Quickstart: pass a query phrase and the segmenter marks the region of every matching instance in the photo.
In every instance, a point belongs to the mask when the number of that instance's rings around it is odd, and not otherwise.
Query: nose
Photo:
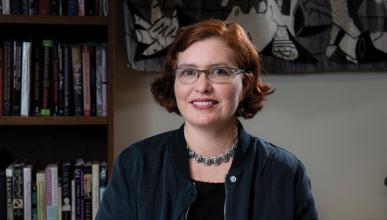
[[[207,93],[212,91],[212,86],[210,82],[207,77],[206,73],[203,71],[198,73],[198,78],[195,84],[195,91],[198,92],[203,93]]]

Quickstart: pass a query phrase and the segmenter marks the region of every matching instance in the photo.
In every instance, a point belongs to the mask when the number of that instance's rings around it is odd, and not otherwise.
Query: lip
[[[217,105],[218,103],[218,102],[212,99],[206,98],[197,98],[199,99],[194,99],[189,102],[195,109],[203,110],[210,109]],[[212,102],[212,104],[204,105],[193,104],[195,103],[193,102]]]

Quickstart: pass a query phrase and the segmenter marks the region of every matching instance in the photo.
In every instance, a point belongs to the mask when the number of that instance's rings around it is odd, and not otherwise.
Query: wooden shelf
[[[44,116],[31,116],[27,117],[13,116],[1,116],[0,119],[0,125],[107,125],[108,123],[108,119],[107,117],[95,116],[85,117],[67,116],[69,117],[63,116],[58,117]]]
[[[73,25],[98,25],[107,26],[108,22],[108,16],[57,16],[51,15],[53,16],[33,15],[0,15],[0,23],[4,23],[27,24],[46,24],[44,25],[50,24]]]

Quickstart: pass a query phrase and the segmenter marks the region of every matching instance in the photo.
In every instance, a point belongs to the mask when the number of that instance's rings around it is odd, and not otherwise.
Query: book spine
[[[97,116],[101,116],[103,115],[102,98],[102,49],[101,47],[97,47],[96,50],[96,100],[97,112]]]
[[[32,220],[36,220],[38,219],[37,212],[37,186],[35,180],[33,183],[32,181],[31,194],[31,214]]]
[[[82,75],[81,54],[81,50],[79,46],[72,46],[71,49],[72,69],[73,74],[72,79],[73,77],[73,81],[74,109],[74,115],[77,116],[83,116],[84,112],[83,107],[83,91],[82,87],[83,87]]]
[[[42,81],[41,83],[42,77],[41,71],[42,63],[42,57],[41,59],[42,47],[41,42],[39,42],[33,45],[33,69],[32,73],[33,75],[32,77],[33,83],[31,84],[33,93],[31,103],[31,115],[36,116],[40,116],[41,110],[42,85]]]
[[[21,0],[21,13],[24,15],[28,15],[29,13],[29,0]]]
[[[58,216],[57,196],[58,194],[58,176],[57,167],[47,167],[46,170],[46,216],[47,220],[57,220]]]
[[[96,116],[96,89],[96,53],[95,46],[90,46],[90,57],[89,55],[90,61],[90,100],[91,114],[92,116]]]
[[[85,15],[88,16],[94,16],[95,14],[95,5],[94,0],[84,0],[85,4],[84,2],[85,6]]]
[[[71,188],[72,192],[71,197],[71,205],[72,203],[71,210],[71,220],[75,220],[75,182],[73,178],[71,181]]]
[[[50,14],[53,15],[58,15],[58,0],[50,0]]]
[[[23,42],[23,53],[22,72],[22,81],[21,102],[21,115],[23,116],[27,116],[29,115],[30,97],[30,80],[31,72],[30,74],[31,67],[30,69],[31,55],[31,46],[30,42]]]
[[[107,184],[107,165],[105,164],[101,165],[100,166],[100,182],[99,199],[100,203],[101,203],[104,191],[105,191]]]
[[[28,0],[28,3],[29,15],[34,15],[35,13],[35,4],[38,4],[34,2],[36,1],[34,0]]]
[[[68,15],[71,16],[78,16],[78,1],[76,0],[68,0]]]
[[[6,175],[4,171],[0,171],[0,220],[6,220],[6,210],[7,206],[6,193]],[[1,7],[1,2],[0,4],[0,9]]]
[[[62,12],[63,14],[61,15],[68,15],[68,0],[62,0]]]
[[[2,110],[3,108],[3,104],[2,106],[3,100],[3,76],[4,78],[3,73],[3,62],[4,64],[3,55],[3,47],[0,46],[0,116],[4,115],[3,114]]]
[[[35,2],[34,5],[34,15],[39,15],[39,7],[40,9],[38,0],[31,0]]]
[[[71,220],[71,208],[72,204],[71,199],[72,192],[71,185],[71,166],[69,165],[63,165],[62,168],[62,219],[65,220]]]
[[[6,116],[10,116],[11,114],[11,103],[12,83],[13,79],[12,68],[13,65],[12,60],[13,62],[12,55],[13,50],[12,48],[11,41],[9,40],[5,40],[3,41],[4,59],[4,64],[3,85],[3,104],[2,102],[3,108],[3,115]]]
[[[51,86],[50,77],[50,58],[51,54],[50,53],[52,45],[52,41],[50,40],[43,40],[43,55],[42,60],[43,58],[42,70],[43,74],[42,75],[43,79],[42,81],[43,87],[42,96],[42,100],[41,115],[44,115],[49,116],[51,113],[50,91]]]
[[[82,67],[83,73],[82,72],[83,78],[83,96],[84,112],[84,116],[89,116],[91,115],[90,104],[90,62],[89,55],[90,57],[89,50],[89,45],[83,45],[82,48],[82,63],[83,63]]]
[[[58,15],[63,15],[63,1],[62,0],[58,0],[57,4],[58,2]]]
[[[57,201],[57,220],[62,220],[62,201],[61,203],[62,199],[62,187],[61,178],[59,175],[58,180]]]
[[[7,205],[7,220],[13,220],[13,179],[12,181],[13,177],[11,176],[6,176],[6,187]]]
[[[64,115],[64,79],[63,60],[63,46],[59,44],[58,45],[58,68],[59,66],[58,73],[58,97],[59,111],[59,115]]]
[[[85,16],[85,0],[78,0],[78,16]]]
[[[19,0],[10,0],[10,14],[21,14],[21,1]]]
[[[93,179],[92,184],[93,185],[92,188],[93,192],[92,193],[93,198],[92,203],[92,210],[93,216],[92,214],[92,219],[96,219],[96,217],[99,207],[99,164],[93,164],[92,167],[92,175]]]
[[[16,164],[14,168],[13,181],[13,206],[14,216],[14,220],[24,220],[24,216],[23,205],[24,204],[23,197],[23,167],[21,166],[16,166]]]
[[[12,116],[20,116],[21,98],[21,54],[21,42],[19,41],[14,41],[14,46],[13,67],[13,76],[12,105]]]
[[[64,46],[63,51],[63,61],[64,79],[64,108],[64,115],[66,116],[70,116],[70,107],[71,109],[70,102],[70,59],[69,48],[68,46]]]
[[[95,6],[94,5],[95,9],[95,15],[98,16],[99,16],[99,12],[100,10],[99,6],[100,6],[99,2],[101,1],[98,0],[93,0],[93,2]]]
[[[91,165],[87,165],[85,166],[84,167],[83,183],[84,187],[83,186],[84,191],[83,194],[84,198],[84,202],[83,219],[86,220],[92,220],[92,202],[93,198],[92,193],[93,192],[92,185],[93,178],[92,175],[92,167]]]
[[[37,173],[37,193],[38,199],[37,197],[38,215],[38,220],[45,220],[46,218],[46,208],[45,203],[46,205],[45,199],[46,199],[45,195],[46,181],[45,174],[44,172],[42,173]]]
[[[99,16],[103,16],[104,15],[103,8],[104,0],[99,0]]]
[[[53,42],[52,51],[52,65],[51,63],[52,71],[52,88],[52,115],[55,116],[59,116],[59,75],[58,56],[58,48],[56,44],[54,43]]]
[[[108,15],[108,0],[102,0],[103,2],[103,15],[106,16]]]
[[[50,0],[39,0],[39,15],[50,15],[51,11],[50,13]]]
[[[24,167],[23,170],[24,188],[24,208],[23,206],[24,212],[24,220],[30,220],[32,219],[31,208],[31,180],[32,182],[31,174],[31,167]]]
[[[107,116],[108,114],[108,85],[107,66],[107,62],[106,49],[104,48],[102,48],[102,102],[103,112],[103,116]]]
[[[9,0],[2,0],[2,12],[5,16],[5,14],[10,14],[10,4]]]
[[[83,207],[84,203],[83,198],[83,174],[83,170],[81,166],[77,167],[76,167],[74,171],[74,176],[75,192],[74,190],[75,198],[75,205],[74,203],[75,209],[75,220],[83,220]]]

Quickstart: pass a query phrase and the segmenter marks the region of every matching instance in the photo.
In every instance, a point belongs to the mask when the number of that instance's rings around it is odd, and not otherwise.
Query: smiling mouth
[[[202,106],[206,105],[210,105],[217,104],[215,102],[211,101],[207,101],[205,102],[192,102],[193,104]]]

